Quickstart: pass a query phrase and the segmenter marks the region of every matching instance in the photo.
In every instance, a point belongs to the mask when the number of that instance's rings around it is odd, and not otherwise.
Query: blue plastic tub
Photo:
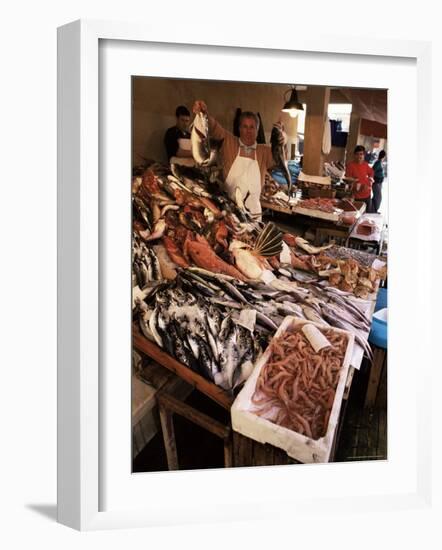
[[[301,170],[300,165],[294,161],[288,161],[288,167],[291,177],[292,184],[295,184],[298,176]],[[287,183],[285,177],[281,169],[277,168],[271,171],[271,175],[274,180],[279,184],[286,187]]]
[[[387,349],[387,332],[388,324],[386,319],[387,317],[387,308],[383,308],[374,313],[372,321],[372,325],[368,340],[372,344],[380,348]],[[384,318],[379,318],[378,315],[382,317]]]
[[[388,307],[388,295],[387,288],[380,288],[378,292],[377,299],[374,312]]]

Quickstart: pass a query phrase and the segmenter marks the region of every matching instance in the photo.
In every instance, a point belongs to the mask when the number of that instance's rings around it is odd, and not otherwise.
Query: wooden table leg
[[[239,467],[252,466],[252,454],[253,440],[250,439],[234,431],[233,434],[233,446],[234,466]]]
[[[173,421],[173,413],[168,411],[165,406],[160,403],[158,403],[159,412],[163,436],[164,444],[166,452],[167,461],[169,470],[179,470],[176,442]]]
[[[367,390],[364,406],[365,408],[369,408],[374,406],[376,400],[379,384],[381,378],[382,372],[384,366],[387,362],[387,350],[382,348],[374,347],[373,354],[373,361],[371,365]]]
[[[165,390],[158,392],[157,397],[164,442],[169,470],[175,470],[179,469],[175,436],[173,422],[173,415],[177,414],[215,435],[223,440],[224,450],[224,463],[225,467],[231,467],[233,460],[231,428],[217,421],[205,414],[195,409],[186,403],[181,401],[170,395]]]
[[[342,401],[342,403],[338,423],[333,441],[332,447],[330,453],[329,462],[334,462],[336,457],[338,446],[339,448],[339,443],[346,414],[348,402],[348,398]]]
[[[232,438],[230,435],[229,437],[224,439],[224,466],[225,468],[229,468],[233,466],[233,449]]]

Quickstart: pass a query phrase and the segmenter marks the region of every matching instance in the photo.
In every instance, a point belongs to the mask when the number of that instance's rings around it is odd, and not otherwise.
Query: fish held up
[[[286,139],[283,124],[280,122],[276,122],[273,126],[271,134],[271,146],[273,158],[276,166],[281,169],[287,182],[288,188],[288,196],[291,197],[292,185],[291,175],[288,166],[288,162],[285,144]]]

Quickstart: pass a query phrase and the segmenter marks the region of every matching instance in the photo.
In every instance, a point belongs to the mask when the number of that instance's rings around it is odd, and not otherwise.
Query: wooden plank
[[[354,376],[355,370],[356,370],[352,364],[349,369],[348,373],[344,392],[343,396],[343,400],[348,400],[351,387]],[[362,358],[361,356],[361,360],[362,362]]]
[[[267,460],[266,448],[268,445],[263,444],[256,442],[254,442],[252,450],[252,464],[255,466],[263,466],[268,465]]]
[[[338,425],[336,429],[332,446],[330,453],[329,462],[334,462],[335,460],[337,450],[339,446],[342,430],[345,419],[347,408],[348,403],[347,399],[343,399],[341,407]]]
[[[383,367],[386,362],[387,355],[387,351],[381,348],[373,346],[373,361],[371,365],[370,370],[368,385],[366,394],[364,406],[366,408],[373,407],[375,403],[377,395],[379,384],[381,378],[382,372]]]
[[[162,430],[164,443],[165,447],[168,466],[168,470],[178,470],[179,468],[177,451],[175,435],[173,421],[173,414],[170,414],[165,407],[159,404],[159,411]]]
[[[287,455],[287,454],[284,450],[274,447],[273,448],[273,464],[276,465],[285,465],[295,463],[300,463],[294,459],[293,459]]]
[[[133,326],[132,334],[133,342],[133,346],[137,351],[150,357],[161,365],[175,373],[181,378],[206,395],[225,409],[229,411],[234,399],[228,393],[182,364],[165,352],[158,346],[146,338],[141,334],[136,326]]]
[[[311,218],[328,221],[328,222],[337,223],[340,218],[340,213],[332,213],[326,212],[319,210],[308,208],[301,206],[296,206],[293,210],[294,213],[302,215]]]
[[[377,453],[380,458],[387,459],[388,457],[388,440],[387,417],[387,410],[379,410],[379,415],[378,424],[379,422],[378,431],[378,436]]]
[[[233,446],[234,466],[238,467],[252,466],[252,450],[254,441],[236,432],[233,432]]]
[[[160,365],[147,356],[143,356],[143,365],[141,370],[138,375],[143,381],[152,386],[157,390],[161,389],[169,380],[176,377],[171,371],[164,367]]]
[[[230,436],[224,440],[224,468],[228,468],[233,466],[233,438]]]
[[[273,465],[274,463],[274,452],[275,448],[271,445],[266,444],[264,447],[265,449],[265,463],[269,465]]]
[[[359,433],[358,444],[358,451],[357,453],[360,459],[370,458],[374,455],[373,450],[369,450],[369,434],[372,429],[372,425],[368,414],[362,414],[361,416]]]
[[[261,205],[263,209],[265,208],[271,210],[287,214],[293,214],[293,212],[292,207],[289,206],[285,207],[281,205],[271,202],[263,200],[261,200]]]
[[[241,437],[239,433],[234,431],[232,433],[232,452],[233,466],[236,467],[241,465],[240,462],[240,451],[239,438]]]
[[[231,428],[223,424],[203,413],[197,410],[186,403],[179,400],[161,390],[157,395],[158,402],[161,408],[167,409],[168,414],[178,414],[186,419],[224,440],[229,438],[231,432]]]

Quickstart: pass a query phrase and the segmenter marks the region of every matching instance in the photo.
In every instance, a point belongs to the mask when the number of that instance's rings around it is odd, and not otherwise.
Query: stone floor
[[[336,457],[336,461],[381,460],[387,460],[387,373],[383,371],[376,402],[373,408],[365,409],[360,405],[364,399],[368,376],[368,365],[364,364],[361,371],[355,378],[352,387]]]

